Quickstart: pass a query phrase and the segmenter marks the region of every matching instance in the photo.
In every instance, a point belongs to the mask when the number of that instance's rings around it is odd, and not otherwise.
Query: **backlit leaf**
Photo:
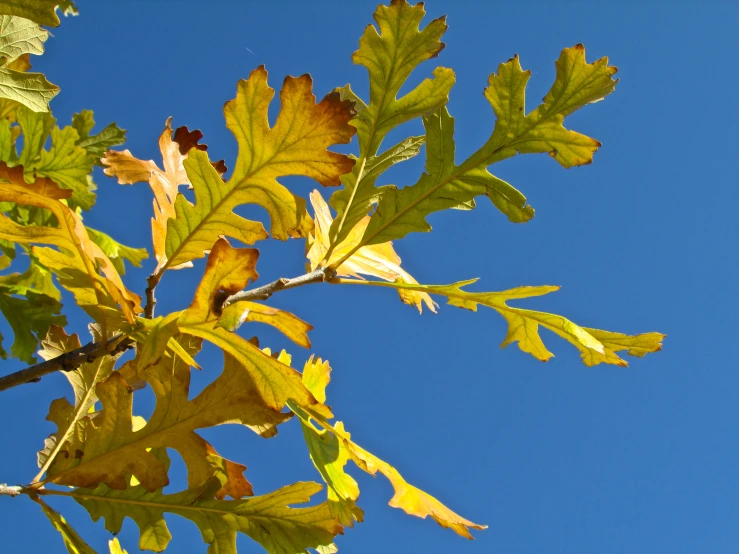
[[[307,549],[330,545],[336,535],[344,533],[342,527],[331,514],[326,503],[308,507],[294,508],[289,505],[305,503],[323,487],[315,483],[295,483],[268,494],[241,500],[226,500],[212,499],[212,491],[221,485],[216,482],[175,494],[164,495],[161,491],[149,492],[141,486],[134,486],[121,491],[112,490],[103,485],[94,490],[78,489],[71,493],[95,520],[104,518],[107,531],[118,533],[126,517],[133,519],[140,529],[139,549],[161,552],[166,548],[171,538],[164,519],[164,513],[177,514],[194,522],[200,530],[209,554],[236,554],[236,533],[244,533],[260,544],[269,554],[292,554],[305,553]]]
[[[126,246],[118,242],[107,234],[89,227],[86,227],[90,239],[101,248],[111,261],[119,274],[124,275],[125,271],[124,260],[136,267],[141,267],[142,261],[149,257],[145,248],[134,248]]]
[[[146,491],[154,491],[168,484],[167,468],[149,450],[153,448],[174,448],[181,454],[188,469],[188,484],[192,488],[202,485],[215,475],[222,476],[223,487],[216,492],[219,499],[229,495],[236,498],[252,494],[251,487],[242,474],[246,467],[220,457],[210,444],[195,433],[196,429],[228,423],[239,423],[266,437],[275,435],[277,426],[291,416],[273,411],[262,402],[253,379],[234,358],[226,354],[223,373],[192,400],[188,400],[190,377],[189,366],[178,358],[165,354],[156,365],[145,370],[144,377],[152,387],[156,398],[156,407],[149,421],[140,429],[134,429],[132,417],[132,395],[128,384],[118,371],[96,386],[96,393],[102,405],[100,413],[84,418],[82,428],[71,437],[49,468],[44,482],[89,487],[103,483],[116,490],[123,490],[127,485],[126,475],[132,474]],[[190,339],[183,346],[191,355],[199,349],[199,340]]]
[[[97,554],[81,537],[71,526],[62,515],[51,508],[44,502],[37,498],[36,501],[41,506],[44,513],[57,531],[60,533],[66,549],[69,554]]]
[[[362,102],[347,85],[341,89],[342,97],[354,100],[357,104],[357,116],[351,123],[357,127],[360,146],[359,161],[352,175],[344,183],[345,187],[332,196],[331,204],[337,212],[337,218],[330,232],[331,244],[341,242],[358,221],[369,213],[381,194],[373,185],[378,175],[373,175],[370,169],[377,158],[392,159],[394,164],[403,158],[394,153],[403,148],[403,143],[377,156],[378,151],[384,138],[391,129],[409,120],[431,113],[447,103],[449,92],[455,81],[455,75],[451,69],[441,67],[435,68],[433,79],[426,79],[411,91],[398,99],[397,94],[413,70],[423,61],[436,57],[445,46],[440,40],[447,27],[444,17],[434,20],[419,31],[419,25],[425,14],[422,2],[412,7],[404,0],[393,0],[390,6],[379,5],[374,17],[380,31],[370,24],[360,40],[360,46],[353,56],[353,61],[366,67],[369,74],[370,87],[369,104]],[[411,137],[410,149],[416,137]]]
[[[331,424],[325,416],[309,409],[305,410],[291,403],[290,407],[300,419],[311,457],[315,465],[328,485],[328,503],[332,511],[345,526],[352,526],[353,520],[362,521],[363,511],[355,504],[360,492],[355,480],[343,471],[345,464],[350,459],[362,470],[374,476],[378,471],[388,478],[396,492],[388,504],[393,507],[401,508],[408,514],[423,518],[430,516],[442,526],[453,530],[459,535],[472,539],[469,529],[486,529],[485,525],[478,525],[454,513],[435,498],[409,484],[394,467],[373,455],[356,444],[341,422]],[[314,362],[311,358],[306,365],[304,372],[304,380],[315,396],[325,398],[325,388],[330,380],[330,366],[319,359]],[[323,429],[316,429],[313,422]]]
[[[312,226],[305,210],[305,203],[277,181],[278,176],[303,175],[314,179],[326,187],[340,184],[339,177],[351,169],[354,162],[346,156],[325,150],[331,145],[348,143],[355,131],[348,123],[352,116],[351,102],[341,100],[338,93],[331,93],[316,105],[310,76],[286,77],[280,96],[281,109],[274,127],[269,127],[268,110],[275,91],[267,85],[267,73],[263,66],[253,71],[249,78],[238,83],[236,98],[226,103],[224,110],[227,125],[237,140],[239,152],[231,178],[226,182],[209,165],[207,156],[201,152],[192,156],[185,165],[195,193],[195,205],[180,195],[175,204],[177,217],[169,223],[167,239],[167,255],[170,265],[177,265],[202,256],[215,242],[220,234],[230,236],[249,244],[264,237],[262,226],[232,213],[235,207],[245,204],[257,204],[266,209],[271,219],[271,235],[284,241],[290,236],[305,236]]]
[[[0,216],[0,238],[20,243],[52,244],[61,250],[36,246],[31,249],[41,264],[56,274],[59,283],[73,294],[79,306],[97,321],[105,325],[108,330],[119,328],[122,322],[116,305],[120,305],[124,318],[133,324],[135,314],[141,312],[140,297],[126,289],[110,259],[91,241],[79,216],[58,200],[38,193],[34,189],[15,184],[7,184],[0,187],[0,201],[4,201],[47,209],[57,217],[60,227],[21,226],[4,216]]]
[[[549,360],[553,355],[545,346],[539,334],[539,326],[550,330],[575,346],[580,352],[584,363],[590,367],[602,363],[627,366],[627,362],[619,357],[616,352],[626,350],[628,354],[641,357],[645,354],[661,350],[661,343],[665,335],[653,332],[633,336],[581,327],[559,315],[508,306],[507,301],[544,295],[557,290],[556,286],[521,287],[499,292],[469,292],[461,289],[477,281],[473,279],[448,285],[424,285],[400,283],[384,283],[342,280],[341,283],[368,284],[444,296],[448,299],[448,304],[473,311],[477,311],[477,306],[482,305],[492,308],[502,315],[508,323],[508,332],[501,346],[504,347],[516,341],[520,349],[543,361]]]
[[[255,249],[243,248],[232,248],[225,239],[218,239],[208,257],[204,275],[189,308],[182,313],[177,322],[180,331],[209,341],[234,357],[250,374],[257,385],[263,401],[275,411],[280,411],[290,397],[300,405],[313,405],[317,402],[304,385],[298,372],[261,351],[258,347],[236,334],[218,325],[220,314],[215,305],[217,299],[222,300],[240,290],[257,277],[255,267],[258,253]]]
[[[427,134],[426,171],[415,185],[401,189],[391,188],[383,195],[361,244],[375,244],[401,238],[411,232],[428,231],[432,229],[425,219],[432,212],[455,207],[480,195],[486,195],[513,222],[525,222],[535,215],[522,194],[487,171],[487,166],[520,153],[549,153],[565,168],[591,163],[593,154],[601,144],[597,141],[564,128],[562,124],[566,116],[587,104],[598,101],[614,90],[617,81],[612,78],[617,68],[608,66],[606,57],[587,65],[583,45],[564,49],[556,65],[557,72],[554,84],[539,107],[529,114],[525,115],[525,88],[531,72],[522,70],[517,56],[499,66],[498,73],[491,75],[485,94],[497,117],[493,133],[485,145],[457,167],[454,162],[453,119],[444,108],[423,119]]]
[[[56,13],[56,6],[60,4],[60,0],[2,0],[0,3],[0,14],[6,14],[28,19],[42,25],[56,27],[60,25],[60,21]]]
[[[306,333],[314,327],[288,312],[250,301],[241,301],[232,304],[225,308],[218,320],[218,325],[230,331],[234,331],[245,322],[261,322],[276,328],[291,340],[300,346],[308,348],[312,345]]]
[[[400,280],[404,282],[414,283],[418,282],[400,266],[401,260],[393,249],[392,243],[388,243],[362,247],[355,251],[349,258],[336,268],[337,275],[357,277],[361,274],[376,277],[390,281]],[[309,196],[315,212],[315,233],[307,242],[307,256],[310,261],[310,268],[315,269],[324,258],[329,248],[329,230],[333,221],[328,206],[316,189]],[[370,220],[370,216],[364,216],[346,236],[344,240],[334,249],[328,261],[329,265],[338,262],[358,245]],[[411,292],[400,295],[403,302],[414,306],[421,312],[424,303],[434,313],[436,309],[436,305],[428,294]]]

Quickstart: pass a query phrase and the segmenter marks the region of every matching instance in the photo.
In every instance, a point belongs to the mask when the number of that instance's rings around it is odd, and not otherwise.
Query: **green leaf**
[[[0,15],[0,64],[4,65],[25,54],[30,54],[41,55],[44,51],[44,43],[48,37],[48,32],[35,23],[27,19],[5,15]]]
[[[431,227],[425,220],[426,216],[436,211],[457,208],[461,204],[468,203],[478,196],[485,195],[513,222],[526,222],[534,216],[534,210],[526,204],[526,197],[506,182],[490,174],[483,163],[476,166],[468,161],[462,166],[455,166],[454,121],[444,106],[436,113],[422,119],[427,133],[426,156],[426,171],[415,185],[403,188],[389,187],[379,204],[376,213],[372,216],[361,244],[379,244],[401,238],[411,232],[430,231]]]
[[[124,260],[136,267],[141,267],[142,261],[148,258],[148,251],[144,248],[134,248],[121,244],[107,234],[92,228],[86,227],[89,236],[92,241],[99,246],[104,253],[108,256],[119,274],[125,274]]]
[[[16,118],[23,135],[23,149],[19,158],[19,162],[25,169],[30,171],[35,164],[51,132],[55,125],[56,120],[50,113],[40,112],[36,112],[26,107],[19,107],[16,111]]]
[[[47,177],[53,180],[61,186],[73,190],[73,195],[69,201],[71,206],[78,206],[85,210],[89,210],[95,203],[94,185],[88,178],[96,162],[96,157],[90,154],[83,148],[77,145],[79,138],[76,130],[72,127],[66,127],[62,129],[57,128],[51,129],[52,148],[48,151],[41,151],[39,160],[33,169],[37,175]]]
[[[562,124],[566,116],[587,104],[598,101],[614,90],[617,81],[611,77],[618,69],[608,66],[606,57],[587,65],[583,45],[563,50],[556,64],[557,71],[555,81],[540,107],[525,116],[525,88],[531,72],[522,70],[517,56],[499,66],[498,74],[491,75],[485,94],[497,117],[493,133],[487,143],[459,166],[454,165],[453,120],[444,109],[423,120],[427,131],[427,171],[415,185],[401,189],[391,189],[383,195],[361,244],[376,244],[403,237],[411,232],[428,231],[432,228],[424,219],[430,213],[468,202],[476,195],[485,194],[514,222],[525,222],[533,217],[533,210],[525,204],[525,197],[512,187],[489,173],[487,166],[520,153],[549,153],[565,168],[591,163],[593,154],[600,145],[598,141],[564,128]]]
[[[447,297],[449,305],[476,311],[479,304],[492,308],[502,315],[508,323],[508,332],[501,347],[517,342],[520,349],[543,361],[549,360],[553,355],[545,346],[539,334],[539,326],[550,330],[575,346],[580,352],[584,363],[589,366],[605,363],[627,367],[627,362],[619,357],[616,352],[626,350],[629,355],[640,356],[661,350],[661,342],[666,335],[652,332],[633,336],[582,327],[559,315],[508,306],[507,301],[544,295],[560,289],[556,286],[525,286],[498,292],[470,292],[462,289],[466,286],[475,283],[477,278],[446,285],[423,285],[398,282],[394,283],[374,282],[340,279],[341,284],[361,284],[394,288],[400,290],[422,292],[432,295],[439,295]]]
[[[47,81],[43,74],[22,72],[0,66],[0,98],[5,98],[16,101],[35,111],[48,113],[50,100],[60,91],[59,87]]]
[[[123,144],[126,139],[126,131],[117,127],[116,123],[111,123],[98,133],[90,136],[90,133],[95,124],[92,111],[88,110],[84,110],[73,116],[72,127],[77,131],[79,138],[77,145],[83,148],[90,154],[94,155],[98,160],[98,166],[105,167],[99,160],[111,147]]]
[[[326,503],[302,508],[294,508],[289,505],[305,503],[323,487],[316,483],[295,483],[268,494],[241,500],[224,500],[212,499],[213,490],[221,485],[217,482],[212,482],[191,490],[165,495],[161,491],[147,492],[142,486],[133,486],[121,491],[112,490],[103,485],[93,490],[78,489],[70,493],[90,514],[95,521],[103,517],[107,531],[118,533],[126,517],[133,519],[140,529],[139,549],[161,552],[167,547],[171,537],[164,518],[164,513],[176,514],[188,519],[197,525],[210,554],[236,554],[236,532],[244,533],[260,544],[269,554],[292,554],[305,553],[307,548],[317,548],[330,545],[337,534],[343,533],[342,527],[332,515]],[[164,458],[167,454],[153,451],[154,455]]]
[[[69,554],[97,554],[69,524],[64,517],[50,507],[38,497],[34,497],[34,500],[41,506],[44,513],[57,531],[59,532],[64,542],[65,547]]]
[[[28,19],[42,25],[56,27],[60,25],[60,21],[56,13],[56,6],[60,4],[66,5],[68,2],[57,0],[2,0],[0,3],[0,14],[12,15]]]
[[[425,80],[398,100],[397,94],[413,70],[424,61],[437,56],[444,46],[440,39],[447,27],[443,17],[435,20],[419,32],[419,25],[425,14],[422,2],[412,7],[404,0],[393,0],[390,6],[378,6],[374,16],[380,32],[372,25],[367,27],[360,41],[360,46],[353,56],[353,61],[368,68],[370,84],[370,100],[368,106],[352,92],[348,85],[339,90],[344,98],[357,102],[357,116],[351,123],[356,127],[360,145],[359,160],[351,175],[342,180],[345,188],[333,194],[330,203],[338,213],[330,232],[331,245],[340,243],[361,218],[367,215],[384,191],[375,189],[374,184],[377,176],[368,172],[384,138],[391,129],[409,120],[431,113],[447,103],[449,92],[455,81],[454,71],[441,67],[434,69],[434,78]],[[391,158],[396,147],[392,147],[378,158]]]
[[[54,286],[49,273],[33,263],[22,275],[17,273],[0,277],[0,309],[14,332],[14,341],[11,347],[11,355],[29,364],[37,362],[34,355],[40,340],[47,332],[52,325],[66,325],[66,318],[60,314],[62,306],[59,301],[59,293]],[[7,353],[0,343],[0,357],[7,358]]]

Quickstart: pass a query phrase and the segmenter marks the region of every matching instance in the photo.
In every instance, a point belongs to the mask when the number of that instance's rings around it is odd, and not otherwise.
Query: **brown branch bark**
[[[11,374],[0,378],[0,392],[19,385],[31,382],[38,382],[41,377],[57,371],[72,371],[84,363],[93,361],[100,357],[117,353],[133,347],[136,342],[131,339],[125,338],[116,344],[117,340],[121,339],[124,335],[117,335],[106,341],[89,343],[77,349]],[[242,291],[229,296],[216,297],[213,312],[217,313],[225,307],[236,302],[247,300],[266,300],[276,292],[314,283],[328,281],[334,274],[325,268],[319,268],[309,273],[293,278],[281,278],[258,288]],[[158,281],[154,283],[149,283],[151,291],[147,287],[147,302],[145,316],[152,317],[155,302],[154,297],[154,288]],[[109,350],[111,344],[115,345],[113,349]]]

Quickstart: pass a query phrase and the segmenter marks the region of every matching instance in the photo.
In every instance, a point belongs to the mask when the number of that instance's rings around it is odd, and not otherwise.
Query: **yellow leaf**
[[[113,539],[108,541],[109,549],[111,554],[128,554],[128,552],[122,548],[117,538],[114,537]]]
[[[357,250],[336,269],[337,275],[357,277],[361,274],[377,277],[389,281],[418,283],[413,277],[400,267],[401,260],[394,250],[391,242],[362,247]],[[308,250],[307,254],[311,270],[315,269],[324,258],[329,248],[329,233],[333,220],[328,206],[318,191],[314,190],[309,196],[315,212],[315,231],[307,243]],[[370,220],[370,216],[365,216],[347,233],[346,237],[333,251],[328,261],[328,265],[339,261],[359,244]],[[432,312],[436,312],[436,304],[427,293],[404,292],[399,296],[404,303],[415,306],[421,314],[424,302]]]
[[[157,271],[167,262],[165,247],[168,220],[176,215],[174,205],[179,185],[191,185],[183,164],[191,149],[204,150],[208,147],[197,143],[203,134],[199,131],[190,132],[186,127],[179,127],[172,136],[171,118],[168,118],[159,140],[164,170],[160,169],[153,160],[138,160],[127,149],[120,152],[109,150],[101,160],[106,167],[104,171],[106,175],[117,177],[120,184],[132,184],[140,182],[148,182],[155,196],[153,204],[154,214],[152,221],[152,237],[155,256],[158,262]],[[192,266],[188,262],[178,265],[172,265],[171,269]],[[221,161],[217,165],[221,173],[226,171]]]
[[[51,465],[43,482],[88,487],[103,483],[116,490],[126,489],[128,475],[133,475],[145,490],[153,491],[168,484],[167,469],[151,451],[155,448],[174,448],[182,455],[188,470],[189,488],[200,486],[215,476],[222,476],[223,487],[215,494],[220,499],[227,495],[237,498],[252,494],[251,486],[242,475],[245,466],[224,459],[194,430],[227,423],[237,423],[250,428],[266,438],[277,434],[276,426],[291,418],[289,413],[283,414],[269,408],[262,400],[253,378],[232,356],[225,354],[223,373],[192,400],[188,400],[190,377],[189,365],[166,353],[156,365],[142,372],[155,394],[156,406],[150,420],[137,429],[132,418],[132,394],[129,386],[119,372],[115,372],[106,380],[97,385],[96,393],[102,405],[102,410],[85,418]],[[190,341],[182,345],[192,356],[199,348],[200,340],[184,339]]]
[[[627,367],[627,362],[619,357],[615,352],[627,350],[630,355],[640,356],[661,350],[661,341],[666,335],[654,332],[633,336],[594,329],[584,328],[559,315],[508,306],[507,301],[544,295],[560,289],[556,286],[520,287],[499,292],[470,292],[461,289],[477,281],[477,279],[468,280],[446,285],[425,285],[398,283],[384,283],[341,279],[334,282],[345,284],[361,284],[390,287],[397,289],[446,296],[449,304],[477,312],[477,305],[484,305],[494,309],[504,317],[508,323],[508,331],[501,347],[517,342],[520,349],[543,361],[549,360],[553,355],[545,346],[539,334],[539,327],[543,327],[555,333],[575,346],[580,352],[584,363],[589,366],[605,363]]]
[[[307,406],[316,404],[316,400],[303,384],[298,372],[261,351],[258,347],[236,334],[218,325],[218,318],[221,314],[220,303],[230,295],[240,290],[257,277],[255,267],[258,255],[257,250],[245,248],[232,248],[225,239],[219,239],[215,244],[208,258],[204,275],[196,291],[191,306],[180,315],[177,324],[180,332],[203,338],[218,346],[231,355],[250,373],[257,384],[264,402],[276,411],[281,410],[290,397],[300,404]]]
[[[170,265],[176,265],[204,256],[220,235],[228,235],[248,243],[265,237],[261,224],[249,221],[232,212],[241,204],[257,204],[266,209],[271,219],[271,233],[276,239],[285,240],[290,236],[305,236],[312,226],[305,210],[305,201],[292,193],[277,181],[278,176],[303,175],[314,179],[325,186],[339,185],[339,176],[350,170],[354,163],[349,157],[325,150],[329,145],[348,143],[355,131],[348,123],[352,116],[351,102],[341,100],[338,93],[331,93],[316,105],[310,76],[287,77],[281,92],[281,109],[274,127],[269,126],[268,109],[275,92],[267,84],[267,73],[263,66],[253,71],[249,78],[238,83],[236,98],[226,103],[224,110],[227,125],[238,141],[239,153],[231,178],[226,182],[211,168],[204,153],[196,152],[184,163],[195,193],[195,205],[181,195],[175,203],[176,217],[169,222],[166,250]]]
[[[340,421],[332,425],[325,414],[309,409],[305,410],[289,402],[290,407],[300,419],[306,441],[312,460],[328,487],[328,503],[332,513],[346,526],[352,526],[354,521],[363,521],[363,512],[356,504],[359,494],[359,489],[355,480],[344,471],[344,467],[350,459],[362,470],[374,476],[378,471],[389,479],[396,492],[388,505],[402,509],[408,514],[423,518],[430,516],[442,526],[453,530],[461,536],[472,539],[469,528],[482,529],[487,527],[476,524],[456,514],[433,497],[406,482],[395,468],[363,449],[355,443]],[[331,369],[329,363],[311,359],[306,363],[303,374],[303,380],[316,397],[325,401],[325,389],[330,380]],[[324,429],[315,429],[312,421]]]
[[[66,549],[69,554],[96,554],[94,550],[87,544],[70,524],[66,520],[66,519],[50,507],[38,497],[34,497],[34,500],[41,506],[44,513],[52,524],[62,537]]]
[[[302,347],[308,348],[312,345],[306,333],[314,327],[291,313],[254,302],[246,301],[240,301],[227,306],[223,311],[217,324],[229,331],[233,331],[240,327],[244,322],[260,322],[275,327],[291,340]]]
[[[221,500],[212,498],[212,490],[221,485],[217,481],[194,489],[166,495],[160,491],[148,492],[143,488],[134,486],[122,491],[111,490],[103,485],[94,490],[78,489],[70,493],[95,519],[104,518],[107,531],[118,533],[126,516],[132,518],[140,529],[139,549],[163,552],[171,539],[163,513],[172,513],[188,519],[197,525],[210,554],[236,554],[237,532],[244,533],[260,544],[269,554],[288,554],[305,553],[307,548],[319,549],[331,544],[335,535],[344,533],[341,525],[331,514],[326,503],[296,508],[289,505],[305,503],[323,487],[315,483],[296,483],[267,494],[240,500]],[[157,453],[158,457],[165,458],[166,453]]]
[[[59,247],[60,251],[45,247],[33,247],[33,252],[40,263],[56,274],[60,284],[74,295],[78,305],[97,321],[104,325],[106,332],[119,329],[122,324],[116,304],[120,306],[126,321],[134,323],[136,313],[141,313],[140,297],[127,289],[111,261],[96,244],[91,241],[79,216],[58,200],[40,194],[32,189],[11,183],[0,186],[0,201],[6,201],[48,209],[56,216],[60,226],[56,228],[41,226],[20,226],[5,216],[0,217],[0,238],[21,243],[45,243]],[[98,266],[102,274],[98,273]]]

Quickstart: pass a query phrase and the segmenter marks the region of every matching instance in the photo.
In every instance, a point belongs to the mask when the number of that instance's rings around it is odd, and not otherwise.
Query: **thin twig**
[[[4,495],[14,497],[19,495],[23,493],[23,487],[19,486],[10,486],[6,484],[0,484],[0,496]]]
[[[41,377],[57,371],[72,371],[84,363],[91,362],[100,357],[124,351],[134,346],[135,341],[126,337],[122,334],[118,334],[105,341],[89,343],[77,349],[11,374],[0,378],[0,392],[25,383],[39,381]],[[293,278],[281,278],[263,286],[253,289],[239,292],[227,297],[215,297],[214,313],[219,313],[225,307],[236,302],[247,300],[266,300],[276,292],[308,284],[327,281],[335,276],[328,268],[320,268],[306,274]],[[147,288],[147,309],[151,308],[153,315],[153,286],[151,294],[152,303],[148,301],[149,293]],[[154,288],[159,279],[155,279]],[[110,350],[111,345],[115,346]]]
[[[150,275],[147,279],[147,288],[145,289],[146,303],[144,310],[144,317],[148,319],[153,319],[155,307],[157,302],[155,296],[155,290],[163,274],[155,272]]]
[[[77,349],[65,353],[59,356],[29,367],[6,376],[0,377],[0,392],[25,383],[39,381],[41,377],[57,371],[73,371],[84,363],[91,362],[102,356],[121,352],[130,348],[135,344],[129,339],[125,339],[123,334],[118,334],[105,341],[91,342]]]

